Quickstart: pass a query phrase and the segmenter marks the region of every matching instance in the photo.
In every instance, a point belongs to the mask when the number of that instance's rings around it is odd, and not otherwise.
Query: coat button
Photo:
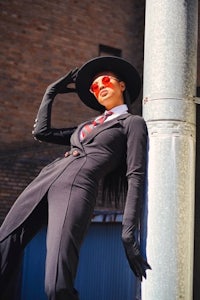
[[[72,153],[73,156],[76,157],[80,155],[80,152],[76,150],[75,149]]]

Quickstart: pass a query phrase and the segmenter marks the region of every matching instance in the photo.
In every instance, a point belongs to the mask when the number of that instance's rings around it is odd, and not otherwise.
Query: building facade
[[[0,223],[4,218],[7,212],[17,196],[39,171],[43,166],[56,157],[62,155],[67,150],[60,146],[42,144],[34,140],[32,134],[32,128],[42,97],[47,86],[77,66],[81,66],[84,62],[99,55],[119,55],[133,63],[142,76],[143,59],[144,9],[144,1],[116,1],[112,5],[106,1],[87,1],[82,2],[74,0],[60,1],[36,1],[27,0],[17,1],[1,2],[0,38],[1,42],[0,58],[1,66],[0,76],[1,80],[1,107],[0,111],[1,137],[0,153],[1,157],[0,172],[0,197],[1,201],[0,210]],[[94,115],[95,112],[83,105],[76,95],[57,97],[53,107],[52,126],[57,127],[68,127],[76,125]],[[137,113],[141,113],[141,97],[134,107]]]

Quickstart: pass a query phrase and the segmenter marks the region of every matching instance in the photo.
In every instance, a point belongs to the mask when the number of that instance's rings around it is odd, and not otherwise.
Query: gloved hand
[[[74,83],[75,83],[78,71],[78,68],[74,68],[76,69],[72,70],[64,76],[59,79],[55,82],[49,85],[46,91],[48,93],[53,93],[54,95],[59,94],[67,93],[72,92],[76,92],[76,89],[71,87],[67,87],[69,84]]]
[[[76,92],[76,88],[68,87],[68,85],[75,82],[78,71],[78,68],[75,68],[75,69],[71,71],[64,76],[59,79],[55,82],[49,85],[46,90],[39,108],[37,116],[35,120],[34,128],[33,132],[32,132],[35,138],[41,140],[47,140],[47,136],[49,140],[49,138],[51,130],[51,112],[54,99],[58,93],[59,94],[60,94],[72,92]]]
[[[128,262],[130,267],[136,276],[142,281],[143,277],[146,279],[146,270],[151,268],[147,261],[144,259],[140,253],[140,252],[137,241],[132,236],[131,238],[126,235],[127,231],[126,230],[126,226],[123,226],[122,237],[123,244]]]

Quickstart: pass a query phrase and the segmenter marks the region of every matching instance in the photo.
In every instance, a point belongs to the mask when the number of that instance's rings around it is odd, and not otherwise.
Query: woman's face
[[[124,103],[123,91],[125,90],[125,84],[123,81],[119,81],[119,79],[117,79],[116,75],[110,72],[103,72],[99,74],[95,77],[95,78],[91,85],[90,90],[94,95],[99,103],[104,106],[106,110],[110,110],[115,107]]]

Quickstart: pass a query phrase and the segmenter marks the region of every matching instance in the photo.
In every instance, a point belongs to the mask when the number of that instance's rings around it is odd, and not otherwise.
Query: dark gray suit
[[[79,299],[73,287],[78,261],[78,256],[80,247],[90,222],[98,190],[98,183],[101,178],[119,167],[125,159],[127,164],[127,171],[128,189],[123,220],[123,224],[132,226],[137,224],[139,207],[143,186],[146,158],[146,146],[147,132],[145,123],[142,117],[127,113],[96,127],[92,132],[88,134],[81,143],[79,136],[83,124],[76,129],[52,129],[50,125],[50,119],[52,100],[43,100],[39,110],[34,134],[38,139],[48,142],[71,145],[71,149],[68,156],[60,158],[45,167],[35,179],[18,198],[6,218],[0,230],[0,246],[2,254],[2,266],[8,263],[7,268],[2,268],[2,279],[7,281],[10,275],[13,261],[9,258],[14,254],[18,259],[21,255],[22,249],[41,226],[46,215],[46,211],[48,206],[48,224],[46,269],[45,288],[49,299],[54,300],[63,299],[67,300]]]

